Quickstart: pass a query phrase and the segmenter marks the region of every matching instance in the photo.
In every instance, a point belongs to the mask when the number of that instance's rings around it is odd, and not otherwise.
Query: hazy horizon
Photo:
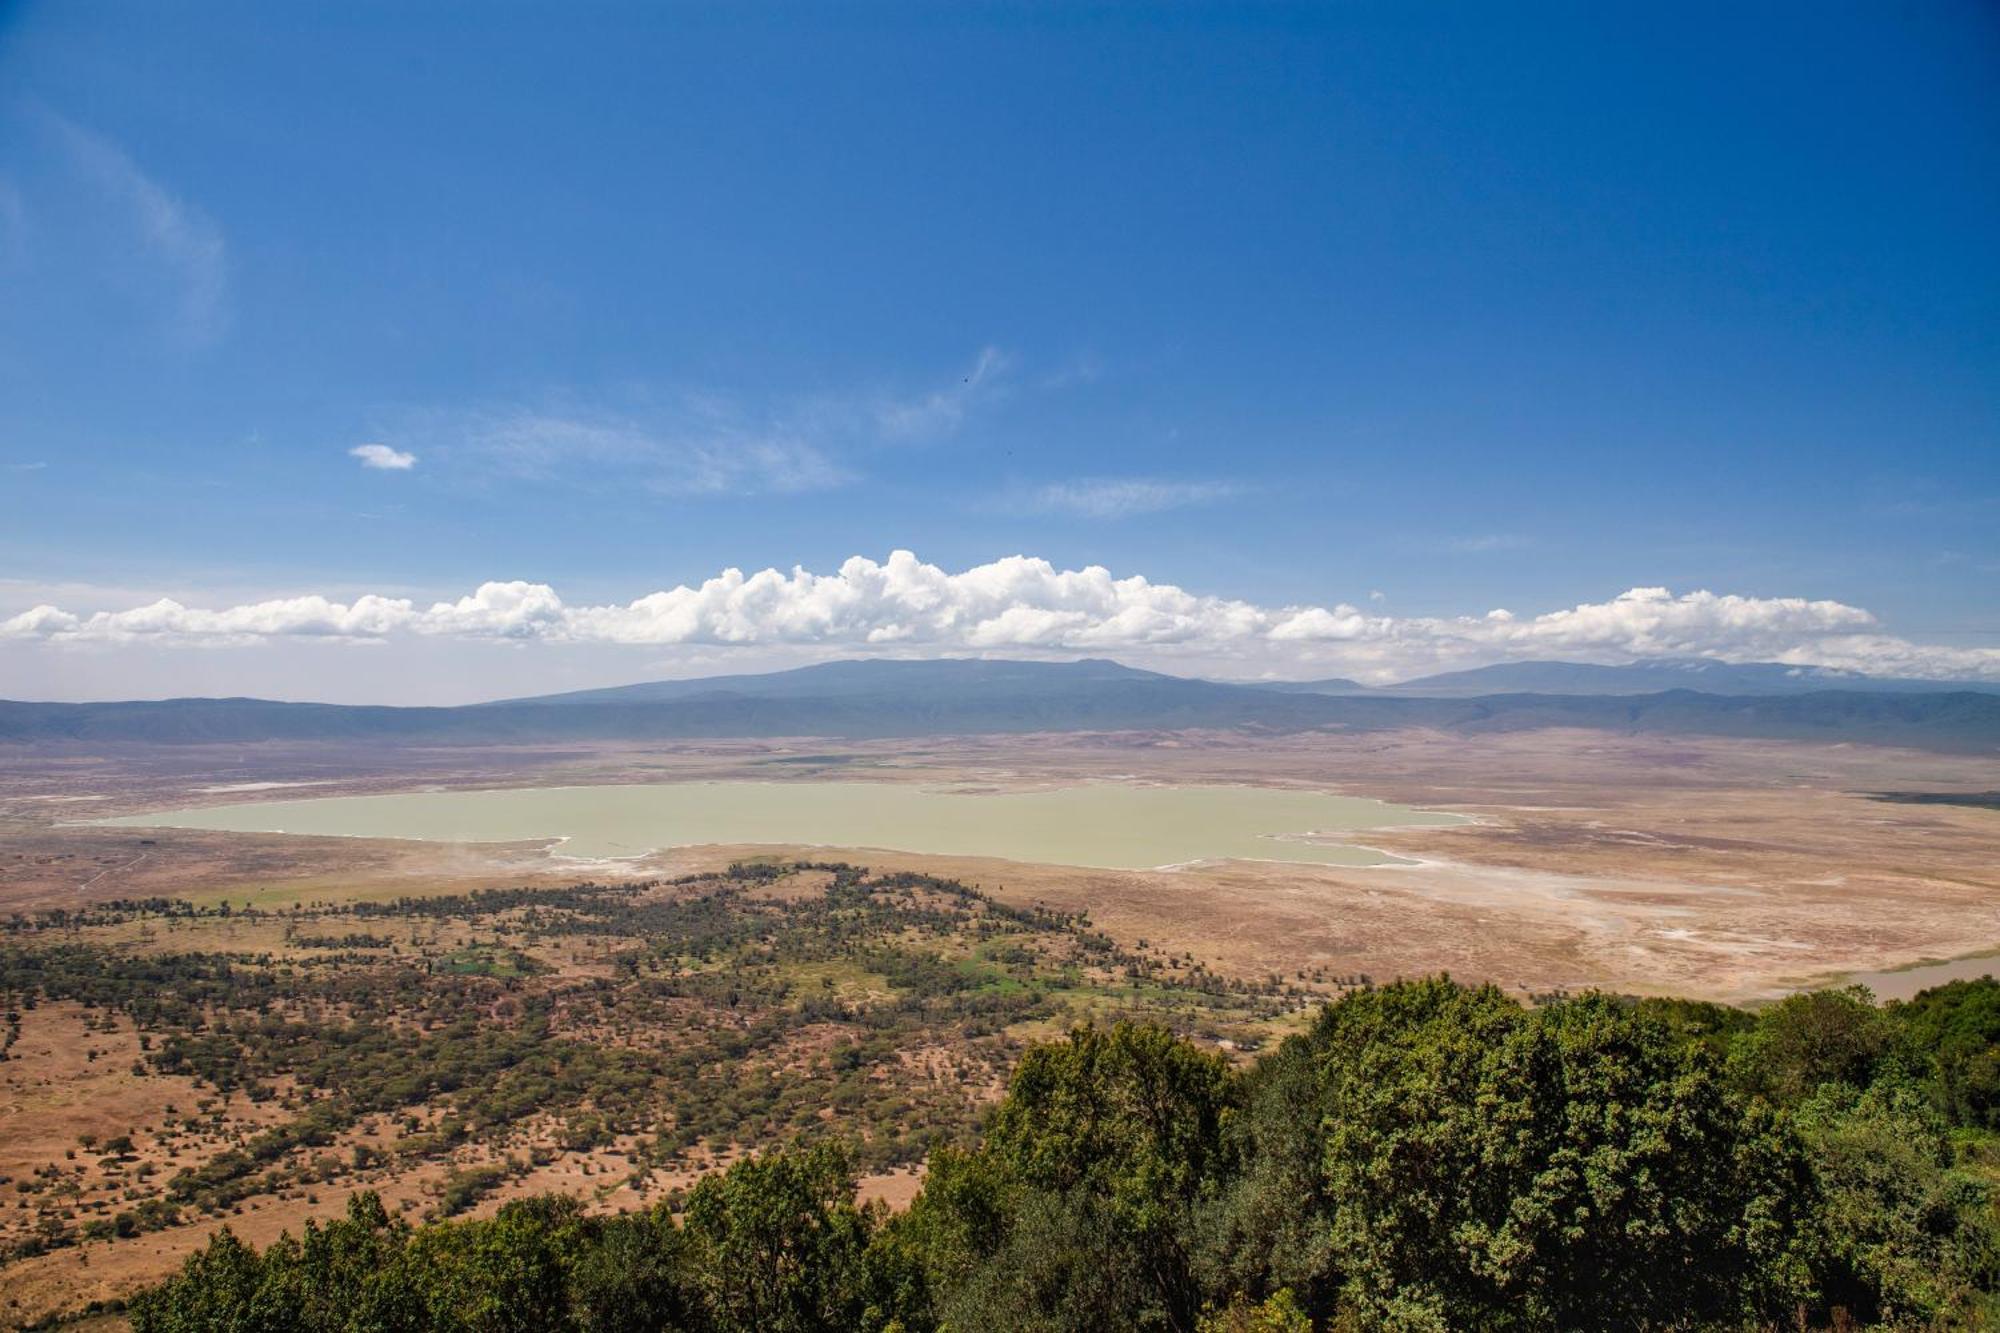
[[[112,694],[73,688],[43,696],[0,694],[0,701],[47,703],[145,702],[185,698],[255,698],[284,702],[403,707],[461,706],[648,684],[782,674],[815,666],[858,663],[1011,662],[1058,665],[1097,661],[1182,679],[1251,686],[1310,683],[1351,678],[1326,674],[1252,676],[1208,673],[1177,663],[1146,666],[1114,656],[1066,654],[1025,654],[1016,652],[849,656],[813,656],[808,660],[720,659],[714,670],[663,670],[650,674],[622,674],[607,664],[601,677],[587,677],[547,689],[536,686],[509,692],[494,683],[507,678],[508,653],[488,659],[498,668],[471,675],[440,673],[424,677],[427,689],[456,681],[464,690],[423,696],[396,689],[393,680],[401,664],[384,676],[362,676],[346,691],[334,690],[325,695],[258,693],[253,690],[165,691],[149,694]],[[1810,664],[1676,657],[1591,661],[1578,658],[1534,658],[1512,657],[1434,672],[1354,683],[1366,689],[1380,690],[1488,667],[1527,666],[1636,668],[1743,667],[1778,667],[1827,678],[1821,688],[1838,690],[1844,676],[1873,681],[1904,679],[1942,685],[1959,684],[1988,693],[1996,688],[1994,681],[1973,677],[1890,677]],[[539,682],[547,674],[537,667],[526,678]],[[1691,671],[1688,687],[1704,683]],[[324,651],[324,646],[306,645],[300,651]],[[196,682],[214,680],[214,674],[202,673]],[[258,663],[260,674],[269,668],[267,662]]]

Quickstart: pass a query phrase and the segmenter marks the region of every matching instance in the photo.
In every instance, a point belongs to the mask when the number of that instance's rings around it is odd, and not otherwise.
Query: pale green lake
[[[1401,859],[1341,841],[1342,835],[1365,829],[1462,824],[1463,818],[1367,799],[1314,792],[1233,786],[1168,787],[1105,783],[1039,791],[973,790],[862,782],[738,782],[734,781],[425,793],[254,802],[96,821],[110,825],[472,842],[560,839],[559,855],[582,858],[632,857],[663,848],[711,844],[762,844],[884,849],[1100,868],[1141,869],[1220,859],[1248,859],[1342,865],[1397,864]]]

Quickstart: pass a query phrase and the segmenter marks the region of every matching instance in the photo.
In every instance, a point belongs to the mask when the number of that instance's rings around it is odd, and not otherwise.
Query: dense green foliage
[[[225,1233],[131,1310],[138,1333],[202,1330],[906,1330],[1173,1330],[1177,1331],[1697,1329],[1986,1327],[2000,1259],[1986,1153],[2000,984],[1958,983],[1883,1009],[1855,991],[1803,994],[1752,1016],[1714,1006],[1587,995],[1529,1010],[1493,990],[1433,979],[1361,990],[1323,1009],[1309,1030],[1242,1070],[1155,1026],[1084,1027],[1026,1052],[978,1147],[934,1151],[924,1190],[904,1214],[856,1206],[847,1157],[824,1140],[742,1162],[698,1184],[683,1208],[595,1218],[561,1197],[510,1204],[492,1219],[408,1228],[361,1195],[345,1218],[256,1254]]]

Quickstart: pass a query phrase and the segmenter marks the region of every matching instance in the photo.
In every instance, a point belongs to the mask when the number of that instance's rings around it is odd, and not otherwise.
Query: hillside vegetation
[[[1882,1009],[1857,990],[1802,994],[1756,1015],[1713,1005],[1589,994],[1528,1009],[1497,992],[1438,978],[1357,989],[1320,1009],[1308,1030],[1241,1068],[1153,1024],[1087,1025],[1025,1051],[975,1147],[934,1149],[923,1193],[901,1214],[854,1204],[852,1165],[836,1134],[819,1135],[704,1177],[685,1198],[621,1216],[589,1216],[577,1200],[553,1195],[511,1203],[491,1219],[409,1227],[362,1194],[343,1217],[257,1253],[225,1233],[130,1309],[137,1333],[207,1330],[699,1330],[788,1333],[816,1330],[1490,1330],[1990,1327],[1996,1268],[1992,1134],[2000,1124],[2000,984],[1959,982]]]
[[[0,1310],[16,1318],[74,1309],[96,1263],[165,1274],[160,1245],[186,1250],[223,1218],[276,1235],[279,1223],[296,1228],[324,1196],[373,1189],[393,1212],[444,1219],[552,1188],[586,1193],[594,1207],[634,1209],[676,1199],[701,1171],[811,1132],[852,1145],[852,1165],[902,1189],[933,1147],[969,1144],[1025,1047],[1082,1021],[1147,1020],[1242,1050],[1272,1043],[1316,998],[1361,980],[1309,971],[1283,977],[1227,977],[1145,940],[1120,944],[1077,914],[1007,905],[959,881],[844,865],[754,862],[670,881],[496,889],[379,901],[350,897],[264,909],[161,898],[0,918],[0,1103],[8,1107],[0,1149]]]

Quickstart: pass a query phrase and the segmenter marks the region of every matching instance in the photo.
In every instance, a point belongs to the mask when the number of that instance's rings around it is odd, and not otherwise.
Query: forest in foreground
[[[226,1231],[128,1310],[137,1333],[207,1330],[730,1330],[1168,1330],[1172,1331],[1977,1328],[1994,1326],[1996,1127],[2000,1127],[2000,983],[1959,981],[1885,1007],[1856,990],[1804,993],[1757,1013],[1702,1003],[1586,994],[1528,1008],[1496,990],[1435,978],[1359,988],[1322,1007],[1309,1028],[1241,1067],[1154,1024],[1086,1025],[1026,1048],[974,1145],[932,1149],[924,1188],[905,1211],[855,1204],[852,1159],[836,1134],[811,1136],[705,1176],[683,1197],[619,1215],[592,1214],[562,1194],[514,1200],[489,1219],[411,1225],[357,1194],[345,1214],[257,1252]]]

